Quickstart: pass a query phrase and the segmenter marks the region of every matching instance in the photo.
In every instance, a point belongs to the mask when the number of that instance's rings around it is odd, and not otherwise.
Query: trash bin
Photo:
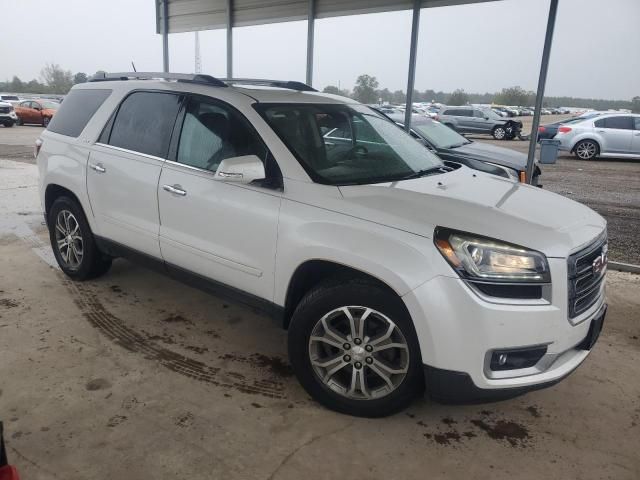
[[[544,164],[555,164],[558,156],[558,152],[559,146],[561,142],[557,140],[549,139],[540,139],[540,154],[539,163]]]

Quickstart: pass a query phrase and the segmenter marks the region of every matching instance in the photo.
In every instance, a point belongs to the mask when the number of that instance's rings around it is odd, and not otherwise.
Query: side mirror
[[[266,177],[264,165],[262,161],[255,155],[247,155],[243,156],[229,158],[222,160],[217,169],[214,178],[215,180],[229,182],[235,182],[244,184],[248,184],[256,180],[260,180]]]

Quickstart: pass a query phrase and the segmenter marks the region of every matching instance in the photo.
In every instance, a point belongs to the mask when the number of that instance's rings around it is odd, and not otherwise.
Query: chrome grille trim
[[[594,260],[601,256],[603,252],[607,250],[607,232],[605,231],[584,248],[574,253],[568,257],[568,315],[569,319],[573,319],[577,317],[599,302],[603,294],[603,285],[606,275],[606,264],[601,271],[596,273],[593,268]]]

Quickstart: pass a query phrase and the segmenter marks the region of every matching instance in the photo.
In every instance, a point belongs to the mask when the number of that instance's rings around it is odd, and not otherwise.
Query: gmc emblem
[[[605,244],[602,249],[601,254],[595,258],[592,264],[592,270],[594,275],[597,276],[601,274],[604,269],[607,265],[608,259],[607,254],[608,250],[608,246]]]

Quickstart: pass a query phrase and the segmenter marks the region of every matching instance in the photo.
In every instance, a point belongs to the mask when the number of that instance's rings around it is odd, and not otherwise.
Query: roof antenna
[[[131,64],[134,72],[137,72],[135,65],[133,61],[131,61]]]

